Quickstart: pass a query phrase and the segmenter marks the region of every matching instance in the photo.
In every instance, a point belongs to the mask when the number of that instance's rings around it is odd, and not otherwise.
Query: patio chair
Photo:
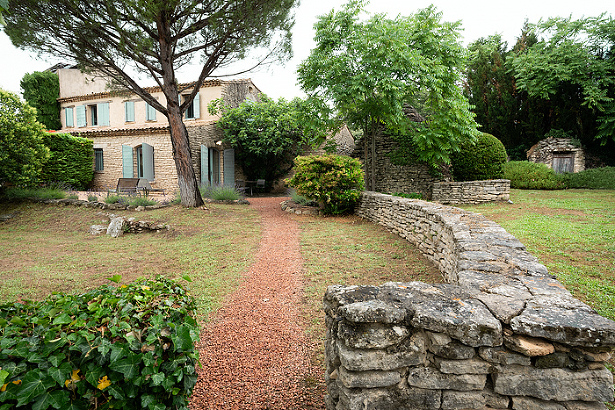
[[[149,193],[156,192],[160,192],[164,197],[165,193],[164,189],[160,188],[153,188],[147,179],[143,178],[140,178],[137,185],[137,191],[138,191],[144,192],[145,196],[149,196]]]
[[[255,189],[264,191],[265,189],[266,184],[265,183],[265,179],[258,179],[256,183]]]

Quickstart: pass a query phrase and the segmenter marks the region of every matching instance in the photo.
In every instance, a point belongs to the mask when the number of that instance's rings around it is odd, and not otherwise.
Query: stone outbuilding
[[[540,141],[528,150],[527,157],[530,162],[541,163],[545,164],[559,174],[568,172],[573,173],[580,172],[585,170],[585,153],[581,146],[574,144],[572,139],[568,138],[548,138]]]

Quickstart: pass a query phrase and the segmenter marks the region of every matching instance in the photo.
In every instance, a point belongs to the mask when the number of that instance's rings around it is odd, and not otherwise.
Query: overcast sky
[[[526,18],[533,24],[541,18],[574,16],[573,18],[596,16],[605,12],[615,17],[615,2],[611,0],[562,0],[556,1],[534,0],[510,0],[506,1],[484,0],[373,0],[366,10],[371,13],[387,13],[392,17],[399,15],[408,15],[433,3],[443,14],[443,21],[461,21],[463,30],[462,34],[466,45],[476,39],[498,33],[511,45],[520,32]],[[274,98],[284,97],[288,99],[304,95],[296,83],[296,66],[307,57],[314,44],[313,40],[314,34],[313,28],[318,16],[328,12],[332,9],[339,10],[346,0],[303,0],[296,12],[296,22],[293,33],[294,58],[283,65],[272,66],[267,69],[242,75],[242,79],[249,76],[264,93]],[[19,83],[24,74],[44,70],[59,61],[49,57],[38,58],[34,55],[14,48],[4,33],[0,31],[0,88],[20,94]],[[179,77],[180,82],[188,82],[196,79],[198,70],[185,70]]]

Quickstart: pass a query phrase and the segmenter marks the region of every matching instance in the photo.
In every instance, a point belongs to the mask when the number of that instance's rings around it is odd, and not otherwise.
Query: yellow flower
[[[142,290],[148,290],[151,288],[148,286],[141,286]]]
[[[71,378],[65,381],[65,386],[68,388],[72,388],[72,385],[77,382],[81,380],[79,375],[77,374],[81,371],[78,369],[72,371]]]
[[[8,386],[8,383],[3,384],[0,388],[0,392],[4,392],[5,391],[7,386]]]
[[[103,378],[99,379],[97,387],[99,390],[103,390],[111,384],[111,382],[106,375]]]

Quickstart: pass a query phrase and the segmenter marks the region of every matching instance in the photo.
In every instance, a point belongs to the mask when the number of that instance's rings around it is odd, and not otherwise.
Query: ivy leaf
[[[179,352],[190,351],[193,349],[193,341],[190,333],[190,329],[188,326],[181,324],[171,336],[171,338],[175,347],[175,351]]]
[[[165,379],[165,374],[163,373],[157,373],[151,376],[152,383],[154,386],[158,386],[162,384]]]
[[[68,313],[63,313],[54,319],[53,322],[54,325],[59,325],[68,324],[72,322],[73,320],[70,315],[66,314]]]
[[[43,377],[42,372],[37,369],[27,373],[25,377],[22,380],[21,387],[16,395],[18,401],[17,405],[18,407],[26,404],[32,402],[34,398],[44,393],[49,388],[55,385],[55,381],[49,377]]]
[[[63,363],[58,367],[53,367],[48,370],[48,375],[54,380],[61,386],[64,386],[66,380],[70,377],[72,370],[72,366],[68,363]]]
[[[182,278],[188,282],[192,283],[190,282],[194,281],[186,274],[187,275],[183,275]]]
[[[141,361],[138,355],[130,352],[128,356],[123,359],[111,364],[109,367],[113,370],[124,374],[125,379],[133,379],[138,375],[140,371],[140,367],[139,365]]]
[[[2,385],[4,384],[6,379],[9,375],[10,373],[4,370],[1,370],[0,368],[0,385]]]
[[[32,410],[45,410],[51,406],[56,409],[66,408],[66,406],[70,401],[70,394],[68,390],[55,390],[50,392],[48,391],[44,392],[37,400],[32,406]]]

